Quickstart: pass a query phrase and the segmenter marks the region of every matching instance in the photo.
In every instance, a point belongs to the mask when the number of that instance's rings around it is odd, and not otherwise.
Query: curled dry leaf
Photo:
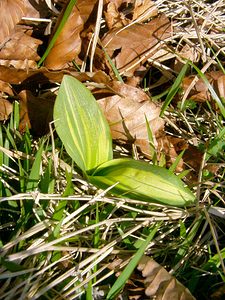
[[[11,67],[13,67],[17,69],[26,70],[31,69],[35,69],[37,66],[36,62],[32,60],[0,60],[0,65],[4,66],[9,68],[9,71]]]
[[[190,173],[186,175],[188,182],[193,184],[194,183],[196,184],[198,181],[199,173],[203,158],[204,154],[204,153],[200,151],[197,147],[192,145],[188,145],[188,147],[183,156],[183,160],[185,163],[185,164],[190,171]]]
[[[205,74],[205,75],[209,82],[213,87],[217,93],[219,97],[224,98],[225,98],[225,76],[223,72],[221,71],[214,71],[206,73]],[[199,79],[192,89],[189,94],[189,99],[190,99],[194,101],[201,102],[210,101],[211,99],[211,95],[208,89],[203,80],[204,79]],[[193,74],[192,76],[185,77],[183,81],[182,86],[183,90],[185,91],[188,89],[194,78]]]
[[[113,61],[117,69],[124,75],[128,76],[132,76],[135,69],[136,69],[155,53],[160,46],[160,41],[163,41],[171,35],[171,24],[168,18],[162,15],[150,21],[148,24],[142,24],[136,23],[123,29],[116,29],[110,30],[102,40],[102,44]],[[142,58],[141,62],[138,61]]]
[[[18,27],[17,27],[14,33],[10,36],[8,41],[5,43],[0,52],[0,59],[6,61],[10,64],[10,60],[17,61],[21,61],[21,65],[22,64],[26,61],[32,61],[34,62],[40,59],[39,55],[37,54],[37,50],[38,46],[43,43],[41,41],[30,36],[28,31],[28,34],[25,33],[26,28]],[[20,68],[20,65],[16,67]]]
[[[44,84],[49,82],[56,83],[60,83],[64,75],[67,74],[71,75],[83,82],[87,80],[100,83],[106,83],[109,81],[109,77],[105,73],[101,71],[93,72],[88,72],[82,73],[74,71],[74,69],[68,69],[56,71],[51,71],[43,67],[36,69],[25,70],[21,69],[9,68],[0,65],[0,79],[11,84],[16,84],[16,85],[20,84],[21,89],[32,89],[32,86],[40,84]]]
[[[30,0],[23,0],[23,2],[26,7],[26,13],[25,17],[28,18],[45,18],[47,17],[49,13],[49,9],[47,4],[45,0],[44,1]]]
[[[154,2],[155,1],[147,0],[137,0],[136,2],[135,0],[135,5],[134,9],[133,16],[132,20],[137,20],[135,19],[141,18],[141,22],[145,21],[151,17],[157,16],[158,12],[158,10]]]
[[[54,100],[55,96],[53,94],[46,98],[37,97],[33,96],[31,92],[25,90],[19,93],[20,101],[20,121],[19,128],[20,132],[24,132],[26,129],[26,127],[31,128],[34,134],[38,136],[44,135],[49,129],[49,124],[52,120]]]
[[[1,97],[0,98],[0,121],[4,121],[8,119],[9,116],[12,112],[12,104],[7,100]]]
[[[147,95],[142,90],[114,80],[110,85],[110,88],[117,94],[112,96],[106,97],[99,100],[98,102],[104,113],[109,123],[113,139],[123,142],[134,142],[146,156],[150,156],[149,149],[149,143],[146,122],[145,116],[149,123],[156,144],[156,137],[161,136],[164,126],[164,121],[159,117],[160,107],[151,101]]]
[[[86,28],[88,27],[90,23],[94,25],[95,25],[96,19],[96,12],[97,8],[96,3],[97,5],[98,0],[79,0],[76,5],[79,11],[81,17],[84,23]]]
[[[179,56],[176,57],[175,62],[174,68],[177,73],[179,73],[184,65],[186,60],[188,60],[194,63],[197,63],[200,59],[201,58],[200,54],[196,49],[195,47],[188,45],[190,44],[185,44],[181,49],[179,52]]]
[[[26,13],[26,7],[23,0],[1,0],[0,3],[0,18],[1,22],[0,39],[0,44],[4,42],[12,33],[14,30],[16,24],[18,24],[21,19]]]
[[[0,93],[5,93],[11,96],[13,96],[13,93],[12,88],[9,83],[4,81],[0,80]]]
[[[158,155],[164,154],[165,155],[167,167],[170,167],[175,161],[177,157],[179,152],[180,152],[188,147],[187,143],[184,139],[172,137],[172,136],[165,135],[157,139],[158,145]],[[184,162],[182,158],[181,158],[176,168],[176,171],[180,173],[181,172],[185,169]],[[158,157],[159,162],[160,161],[160,157]]]
[[[68,67],[68,63],[76,58],[80,52],[81,48],[81,42],[80,33],[83,28],[83,22],[78,9],[75,5],[67,21],[50,52],[45,61],[45,66],[50,69],[55,70],[64,68]],[[57,27],[64,13],[63,10],[56,26]]]
[[[127,14],[128,16],[131,12],[132,14],[133,6],[129,0],[125,1],[121,0],[112,1],[108,0],[107,2],[108,2],[106,7],[105,16],[106,23],[108,28],[111,29],[116,28],[120,28],[127,25],[131,22],[131,19],[126,17]]]
[[[129,24],[133,21],[141,17],[140,23],[158,14],[158,10],[157,9],[154,2],[149,0],[140,0],[132,2],[133,1],[127,0],[126,1],[120,0],[112,1],[108,0],[108,1],[105,13],[105,18],[107,25],[109,29],[118,28],[120,28]]]
[[[0,3],[0,15],[2,27],[0,33],[0,41],[1,45],[0,50],[0,64],[3,66],[27,69],[36,67],[36,63],[40,58],[37,52],[37,48],[43,42],[31,36],[33,32],[32,27],[25,26],[21,25],[22,21],[21,19],[29,14],[29,17],[37,17],[41,16],[44,11],[43,7],[47,7],[46,6],[43,1],[39,1],[37,4],[36,1],[23,0],[2,0]]]
[[[169,135],[165,135],[157,139],[158,145],[158,154],[160,155],[163,153],[165,156],[167,167],[170,167],[175,161],[178,155],[181,151],[185,150],[185,151],[176,168],[176,172],[180,173],[186,169],[190,171],[186,176],[187,181],[191,184],[198,182],[199,171],[201,166],[203,157],[203,153],[197,147],[187,143],[187,141],[182,138],[177,138]],[[160,157],[157,158],[160,160]]]
[[[190,291],[181,284],[176,278],[172,276],[160,265],[155,261],[147,256],[143,256],[137,268],[140,271],[142,271],[142,276],[145,277],[145,284],[146,288],[145,292],[147,296],[152,297],[156,300],[170,299],[177,300],[195,300],[195,298],[191,295]]]

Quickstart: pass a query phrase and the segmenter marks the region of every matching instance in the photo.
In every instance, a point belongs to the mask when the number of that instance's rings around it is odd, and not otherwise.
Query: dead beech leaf
[[[7,100],[1,97],[0,100],[0,121],[4,121],[8,119],[9,115],[12,113],[13,107],[12,109],[12,104]]]
[[[49,131],[49,124],[52,120],[54,100],[55,96],[53,95],[47,98],[36,97],[32,95],[31,91],[25,91],[25,90],[19,93],[20,103],[20,121],[19,128],[20,132],[24,132],[26,129],[26,127],[31,128],[33,133],[38,136],[41,136],[45,134]]]
[[[38,54],[37,53],[37,49],[40,44],[43,42],[30,36],[28,31],[28,34],[25,33],[26,29],[26,26],[25,28],[21,27],[17,27],[16,31],[10,36],[8,40],[1,49],[0,52],[0,58],[2,62],[2,65],[7,65],[5,66],[13,65],[9,62],[12,61],[20,61],[22,62],[17,65],[18,68],[23,68],[19,65],[22,65],[26,60],[26,62],[33,61],[33,63],[36,67],[36,63],[40,58]],[[4,60],[6,63],[4,64]]]
[[[134,7],[129,4],[131,4],[129,0],[125,1],[121,0],[117,0],[115,1],[108,1],[105,12],[105,18],[107,25],[108,28],[111,29],[116,28],[120,28],[127,25],[131,22],[131,19],[127,18],[126,19],[126,15],[132,13],[133,8]]]
[[[97,5],[98,0],[79,0],[76,5],[79,11],[81,17],[86,28],[88,27],[90,23],[93,24],[95,24],[96,20],[96,16],[97,8],[96,3]],[[96,8],[96,12],[95,10]]]
[[[136,0],[135,3],[134,11],[132,20],[135,20],[139,18],[139,17],[143,17],[141,19],[141,23],[142,22],[150,18],[158,15],[158,10],[154,2],[155,1],[147,0]]]
[[[37,69],[28,69],[30,70],[18,69],[12,68],[0,65],[0,80],[7,82],[11,84],[20,84],[21,90],[26,89],[30,90],[33,86],[37,86],[39,84],[44,84],[49,82],[56,83],[60,83],[64,75],[67,74],[73,76],[82,82],[89,81],[101,83],[105,83],[109,82],[109,77],[102,71],[92,72],[88,72],[82,73],[74,71],[74,68],[66,69],[65,70],[51,71],[44,67]]]
[[[102,40],[102,44],[113,61],[117,69],[122,73],[127,76],[132,76],[134,71],[150,57],[156,52],[155,46],[160,44],[159,42],[164,40],[171,36],[171,24],[168,18],[162,15],[150,21],[148,24],[142,24],[136,23],[124,29],[116,29],[110,30]],[[142,59],[141,63],[138,63],[141,57]]]
[[[190,91],[189,95],[189,99],[190,99],[197,102],[201,102],[210,101],[212,98],[210,93],[208,89],[203,80],[203,79],[200,78],[194,86],[192,90]],[[217,93],[219,97],[224,98],[225,96],[225,76],[223,72],[221,71],[214,71],[206,73],[205,74],[205,75],[209,82],[213,87]],[[185,77],[182,84],[182,87],[184,91],[185,92],[188,88],[192,82],[194,78],[194,75],[190,75],[192,76]]]
[[[165,155],[166,163],[167,167],[170,167],[175,161],[179,153],[183,150],[188,148],[187,142],[183,139],[179,138],[176,138],[172,136],[166,135],[163,136],[157,139],[158,145],[158,154],[160,155],[163,153]],[[185,168],[183,159],[181,158],[176,168],[176,172],[182,172]],[[160,157],[157,159],[160,160]]]
[[[0,18],[1,22],[0,39],[0,44],[4,42],[7,37],[10,36],[14,29],[16,24],[17,24],[26,13],[26,7],[23,0],[1,0],[0,3]]]
[[[121,28],[129,24],[140,17],[142,17],[140,22],[142,22],[158,14],[158,11],[156,7],[154,2],[149,0],[142,0],[132,1],[128,0],[124,1],[125,0],[120,0],[112,1],[108,0],[108,5],[107,3],[105,14],[105,18],[107,25],[109,29],[117,28]]]
[[[196,49],[195,47],[188,45],[190,44],[185,44],[179,52],[179,56],[177,56],[175,60],[175,64],[174,68],[177,73],[179,73],[184,65],[185,64],[184,60],[180,60],[182,59],[180,58],[188,60],[194,63],[197,63],[200,59],[201,58],[200,54]]]
[[[160,107],[151,101],[147,95],[142,90],[114,80],[110,85],[111,90],[118,94],[97,100],[110,126],[113,139],[123,142],[134,142],[146,156],[150,156],[149,149],[149,145],[146,122],[145,115],[149,123],[154,138],[160,136],[163,130],[164,122],[159,116],[160,111]]]
[[[143,256],[137,268],[140,271],[142,271],[142,276],[145,277],[145,285],[146,287],[145,294],[150,297],[154,297],[155,300],[162,300],[166,299],[177,300],[195,300],[195,298],[191,295],[190,291],[179,282],[176,278],[172,276],[160,265],[155,261],[147,256]]]
[[[46,1],[28,0],[23,0],[24,4],[26,7],[26,13],[25,17],[30,18],[45,18],[47,17],[49,13],[49,9],[47,5]]]
[[[0,91],[1,93],[5,93],[11,96],[13,96],[13,92],[11,87],[9,83],[4,81],[0,80]]]
[[[37,66],[36,62],[32,60],[0,60],[0,64],[1,66],[5,66],[11,68],[9,67],[13,67],[17,69],[21,69],[26,70],[31,69],[35,69]]]
[[[186,165],[189,169],[191,169],[190,173],[186,175],[187,180],[191,183],[197,183],[198,181],[199,172],[201,165],[203,157],[203,152],[200,151],[197,147],[192,145],[188,145],[188,147],[184,153],[183,158],[183,160]]]
[[[193,88],[190,92],[188,98],[191,100],[198,102],[202,102],[209,101],[210,99],[210,94],[207,87],[202,79],[199,79]],[[192,82],[195,76],[193,75],[186,77],[183,80],[182,84],[182,88],[184,92],[188,89]]]
[[[76,58],[80,52],[81,48],[81,42],[80,33],[83,28],[83,22],[78,9],[75,5],[66,23],[56,41],[54,45],[46,59],[44,65],[48,68],[54,70],[60,69],[68,67],[68,63]],[[63,10],[56,26],[58,26],[60,20],[63,15],[64,11]]]

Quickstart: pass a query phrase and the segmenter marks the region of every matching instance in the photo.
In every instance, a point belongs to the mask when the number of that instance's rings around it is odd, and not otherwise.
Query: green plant
[[[54,117],[56,130],[64,145],[68,153],[82,171],[84,176],[92,183],[100,188],[111,188],[110,193],[120,196],[152,202],[156,202],[176,206],[187,206],[195,203],[195,197],[191,191],[185,187],[182,181],[170,171],[162,167],[131,159],[112,159],[113,154],[112,143],[109,126],[95,99],[88,89],[80,82],[71,76],[65,75],[61,84],[54,108]]]

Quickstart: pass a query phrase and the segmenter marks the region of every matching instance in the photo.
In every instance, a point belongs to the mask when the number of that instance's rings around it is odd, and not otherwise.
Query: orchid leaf
[[[55,104],[54,109],[54,117],[56,130],[60,138],[64,145],[67,152],[83,172],[87,173],[94,169],[99,165],[111,159],[112,159],[112,141],[109,126],[94,97],[88,89],[81,82],[69,75],[65,75],[61,84]]]
[[[130,198],[144,201],[153,202],[169,205],[182,207],[186,206],[193,205],[195,201],[195,196],[184,184],[181,179],[175,175],[169,170],[155,165],[151,165],[142,161],[136,161],[132,159],[116,159],[107,162],[98,167],[89,179],[91,183],[100,188],[105,189],[114,185],[113,189],[110,189],[110,193],[117,196]]]

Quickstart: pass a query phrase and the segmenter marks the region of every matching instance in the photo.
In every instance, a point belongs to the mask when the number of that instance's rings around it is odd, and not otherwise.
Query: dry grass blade
[[[103,9],[103,0],[99,0],[98,7],[98,9],[96,23],[94,34],[94,36],[93,40],[91,53],[90,58],[90,72],[93,72],[93,61],[96,48],[98,39],[99,38],[99,34],[101,25],[101,21]]]

